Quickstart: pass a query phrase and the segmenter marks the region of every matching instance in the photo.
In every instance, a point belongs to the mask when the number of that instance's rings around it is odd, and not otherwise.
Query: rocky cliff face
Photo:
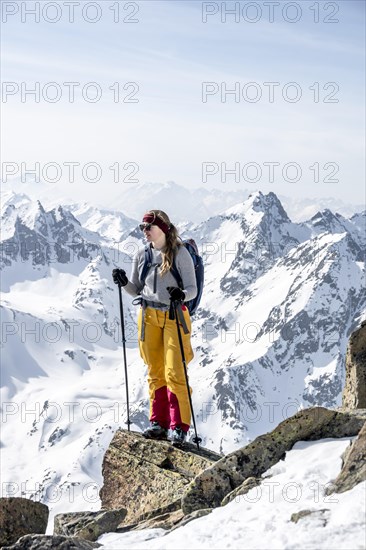
[[[8,207],[3,216],[9,230],[8,237],[2,241],[3,252],[2,257],[4,262],[3,267],[11,265],[12,260],[24,263],[29,261],[33,265],[48,265],[56,262],[64,264],[71,263],[77,259],[93,259],[101,249],[91,233],[81,227],[80,223],[71,213],[60,206],[47,212],[39,201],[34,205],[28,205],[27,210],[24,206],[21,216],[16,208]],[[13,217],[13,224],[10,229],[10,222]]]

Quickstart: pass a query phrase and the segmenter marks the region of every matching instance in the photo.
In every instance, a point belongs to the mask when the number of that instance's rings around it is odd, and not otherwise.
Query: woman
[[[145,214],[139,227],[150,245],[152,258],[146,276],[142,273],[145,262],[145,248],[139,250],[134,259],[130,282],[123,269],[113,269],[113,281],[123,287],[131,296],[141,296],[141,308],[138,319],[138,329],[140,354],[148,368],[148,379],[150,399],[150,427],[142,433],[146,438],[167,439],[169,427],[172,431],[171,442],[176,446],[181,446],[185,442],[191,419],[189,400],[177,329],[176,321],[169,318],[170,301],[183,303],[194,298],[197,293],[197,288],[194,267],[191,256],[179,239],[176,227],[171,223],[166,213],[160,210],[151,210]],[[186,306],[181,305],[182,313],[180,322],[186,365],[193,357],[190,336],[191,325],[189,312]],[[173,260],[182,280],[183,288],[179,288],[176,280],[171,272]]]

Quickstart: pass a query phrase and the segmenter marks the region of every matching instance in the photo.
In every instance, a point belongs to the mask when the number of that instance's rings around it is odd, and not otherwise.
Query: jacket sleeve
[[[183,246],[181,246],[177,254],[176,259],[176,266],[181,276],[183,284],[183,289],[186,294],[186,301],[193,299],[197,294],[197,289],[196,278],[193,261],[190,254],[187,249]]]
[[[138,251],[133,259],[132,269],[130,277],[128,283],[123,287],[126,292],[132,296],[136,297],[140,294],[143,287],[141,283],[139,275],[142,268],[142,264],[144,260],[144,249],[139,251]]]

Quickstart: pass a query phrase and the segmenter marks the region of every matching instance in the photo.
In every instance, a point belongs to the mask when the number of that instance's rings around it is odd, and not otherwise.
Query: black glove
[[[128,279],[124,270],[119,268],[115,268],[112,272],[112,275],[114,283],[122,287],[127,285],[128,281]]]
[[[184,301],[186,296],[184,291],[182,290],[178,287],[167,287],[168,292],[172,301],[177,301],[182,302]]]

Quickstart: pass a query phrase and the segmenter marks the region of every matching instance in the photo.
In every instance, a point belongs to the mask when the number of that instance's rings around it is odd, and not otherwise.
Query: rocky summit
[[[353,442],[343,458],[342,471],[327,492],[345,492],[366,479],[365,458],[366,410],[331,410],[321,407],[314,407],[299,412],[282,422],[272,431],[256,438],[252,443],[226,456],[221,456],[204,448],[197,449],[195,445],[188,443],[184,449],[176,449],[167,441],[147,440],[139,433],[122,430],[117,431],[104,456],[103,467],[104,484],[100,492],[102,510],[95,512],[88,511],[55,515],[53,536],[29,534],[14,542],[17,537],[12,537],[13,546],[3,547],[7,550],[38,550],[48,548],[88,550],[99,546],[97,540],[103,533],[159,528],[171,531],[195,519],[211,513],[213,509],[225,505],[238,496],[261,484],[265,472],[284,457],[297,441],[358,436]],[[314,513],[310,510],[302,510],[297,514],[293,514],[290,521],[297,522]],[[313,512],[319,515],[319,521],[326,525],[329,518],[328,510]],[[2,519],[2,528],[12,523],[12,514],[4,513]],[[10,504],[17,513],[21,512],[21,503],[8,502],[8,509]],[[29,508],[38,503],[29,502]],[[19,501],[26,499],[13,499]]]
[[[102,469],[104,483],[100,493],[103,509],[124,508],[128,510],[124,525],[137,523],[141,520],[181,509],[181,499],[188,485],[194,478],[220,459],[220,455],[203,448],[198,449],[195,445],[187,443],[185,450],[174,448],[168,441],[157,441],[145,439],[138,433],[119,430],[115,435],[104,457]]]

